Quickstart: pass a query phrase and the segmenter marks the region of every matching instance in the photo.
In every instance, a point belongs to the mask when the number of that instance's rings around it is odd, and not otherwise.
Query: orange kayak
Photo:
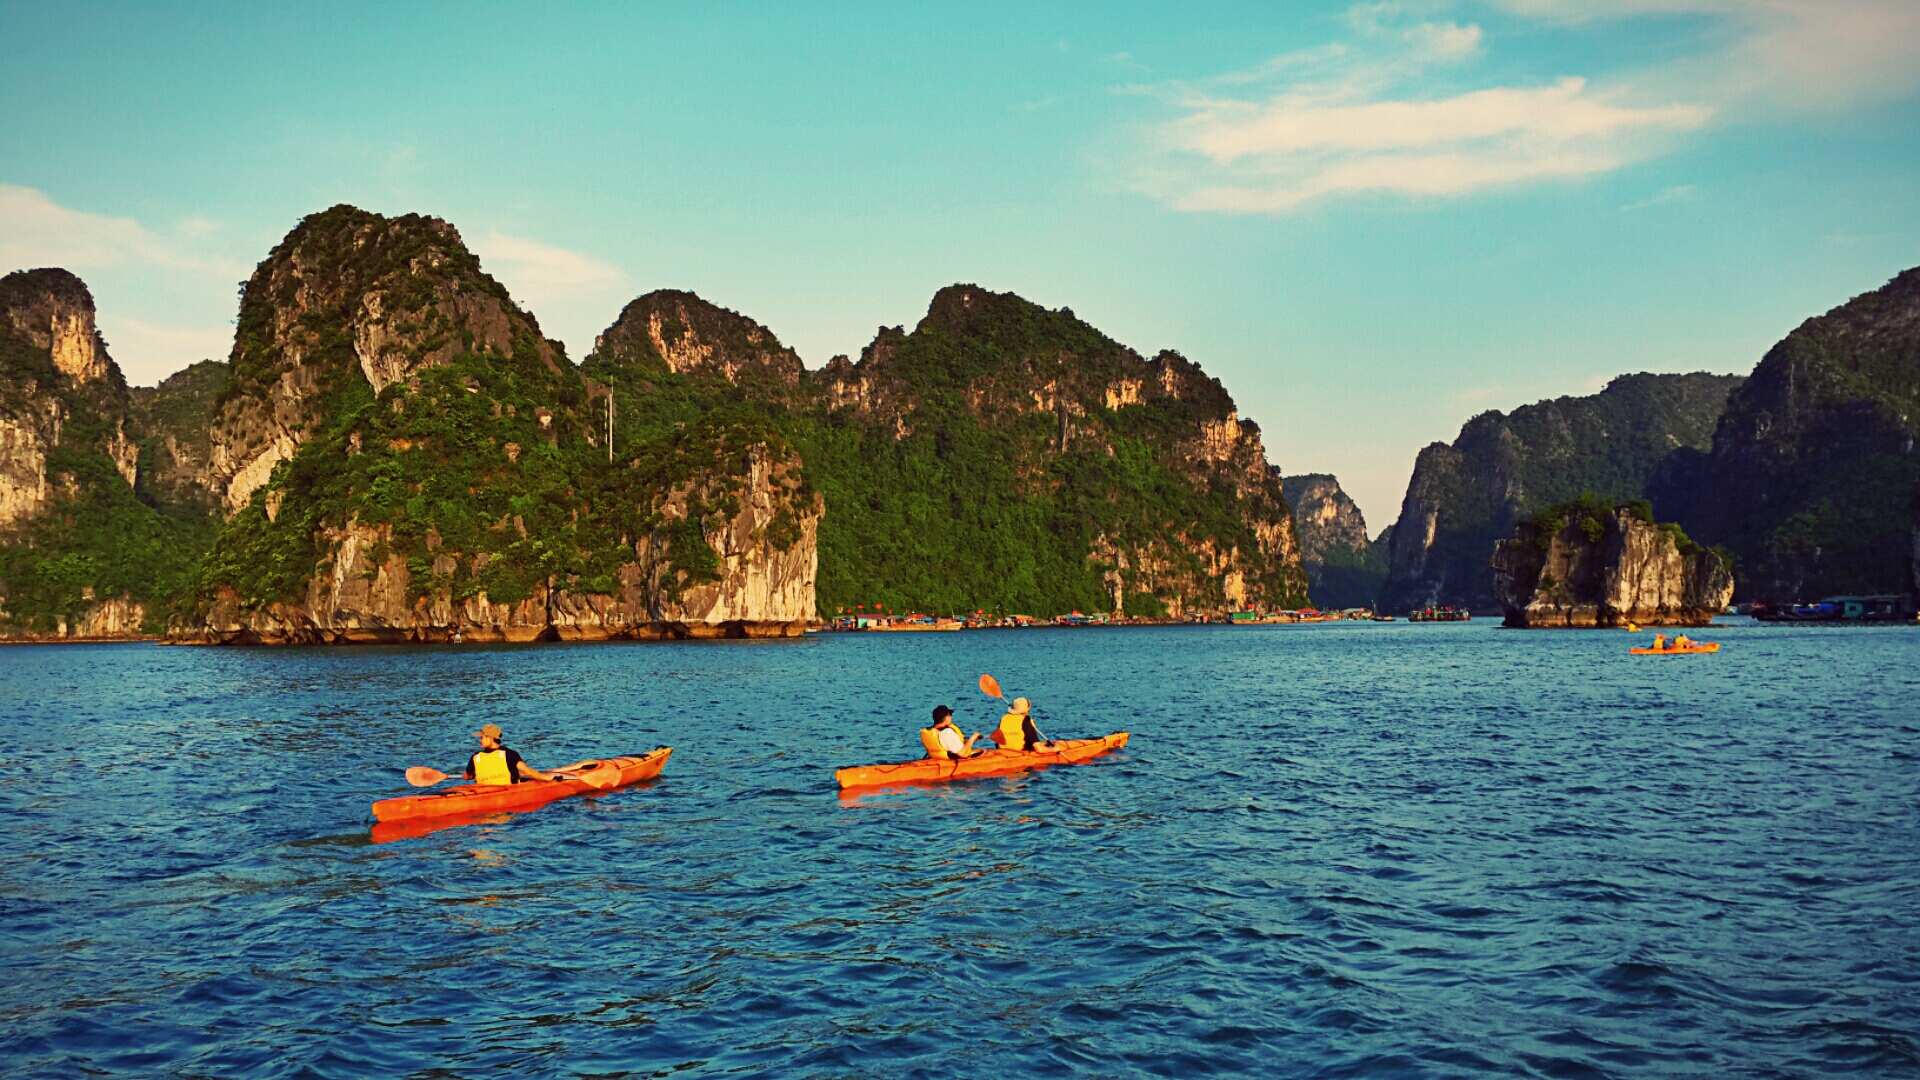
[[[1019,752],[992,750],[970,758],[941,760],[928,758],[903,763],[836,769],[835,777],[842,789],[893,784],[922,783],[1007,774],[1059,764],[1082,763],[1127,744],[1129,734],[1121,731],[1102,738],[1055,741],[1056,750],[1049,752]]]
[[[1720,643],[1695,643],[1684,647],[1655,649],[1647,647],[1636,647],[1630,648],[1630,653],[1634,655],[1670,655],[1700,653],[1713,653],[1719,651]]]
[[[425,794],[381,800],[372,804],[372,813],[378,822],[392,822],[477,815],[498,811],[525,810],[577,794],[612,790],[658,776],[671,754],[671,748],[662,747],[643,755],[580,762],[552,772],[567,774],[565,778],[548,781],[527,781],[506,785],[464,784]],[[619,774],[616,782],[596,789],[579,775],[604,765],[618,766]]]

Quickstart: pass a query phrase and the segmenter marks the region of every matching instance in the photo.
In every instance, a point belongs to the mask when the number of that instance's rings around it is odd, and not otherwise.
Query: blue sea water
[[[1739,619],[1705,634],[1727,643],[1717,656],[1630,658],[1627,634],[1388,624],[830,635],[794,642],[225,650],[129,646],[0,648],[0,1073],[13,1077],[875,1076],[1920,1076],[1920,629],[1760,627]],[[456,772],[488,720],[537,766],[674,745],[664,777],[637,788],[390,843],[370,842],[370,802],[407,791],[400,770],[421,763]],[[933,704],[952,703],[969,731],[998,717],[973,686],[982,671],[1034,700],[1049,735],[1133,734],[1129,747],[1089,765],[843,798],[833,767],[918,757],[917,730]]]

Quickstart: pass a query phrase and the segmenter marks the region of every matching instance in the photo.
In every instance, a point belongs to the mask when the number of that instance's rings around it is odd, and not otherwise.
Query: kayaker
[[[982,736],[978,733],[968,737],[952,722],[953,710],[944,704],[933,709],[933,726],[923,732],[923,742],[927,747],[930,757],[941,756],[950,759],[959,759],[975,756],[974,743]]]
[[[1008,713],[1003,716],[995,733],[995,740],[1006,750],[1015,751],[1036,750],[1051,751],[1055,748],[1050,741],[1044,741],[1031,716],[1031,702],[1023,697],[1015,699]]]
[[[517,752],[502,745],[503,730],[497,725],[488,722],[475,735],[480,741],[481,750],[470,756],[464,775],[466,779],[484,785],[505,785],[527,780],[549,780],[553,777],[527,764]]]
[[[1666,636],[1662,633],[1656,634],[1652,644],[1653,650],[1662,650],[1666,648]]]
[[[1680,634],[1673,639],[1672,648],[1678,649],[1685,648],[1693,644],[1693,641],[1686,634]]]

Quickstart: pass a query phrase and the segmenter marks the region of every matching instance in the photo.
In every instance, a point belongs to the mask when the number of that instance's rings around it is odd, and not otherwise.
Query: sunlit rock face
[[[40,516],[55,493],[58,479],[47,476],[48,455],[61,446],[104,452],[128,484],[133,482],[139,452],[127,429],[127,389],[96,328],[94,300],[82,280],[63,269],[40,269],[10,273],[0,280],[0,529]]]
[[[643,439],[609,443],[613,391],[576,369],[441,220],[413,216],[390,218],[338,206],[303,221],[260,265],[246,287],[233,354],[216,399],[204,470],[228,518],[210,556],[205,589],[170,632],[176,640],[218,643],[329,643],[798,635],[815,616],[814,586],[821,501],[779,431],[756,416],[694,417]],[[795,357],[754,326],[722,325],[681,298],[672,305],[673,321],[631,309],[642,342],[682,363],[655,356],[658,374],[746,378],[748,367],[780,374]],[[173,459],[182,475],[193,473],[197,448],[182,441]],[[737,339],[767,349],[751,363],[730,352]]]
[[[1385,545],[1376,546],[1369,538],[1364,517],[1333,475],[1309,474],[1283,478],[1283,492],[1293,511],[1295,530],[1299,540],[1302,562],[1310,583],[1311,598],[1318,607],[1334,609],[1371,608],[1386,577]]]
[[[513,360],[518,349],[558,372],[554,350],[498,283],[486,275],[453,226],[438,218],[411,215],[389,218],[342,205],[304,219],[258,266],[245,285],[228,381],[211,427],[209,472],[229,516],[241,509],[328,416],[328,403],[357,379],[376,393],[464,353]]]
[[[1620,627],[1632,623],[1644,626],[1704,626],[1725,610],[1735,590],[1733,574],[1718,553],[1684,544],[1678,535],[1619,509],[1561,521],[1521,523],[1512,539],[1500,541],[1491,560],[1496,592],[1505,611],[1505,626],[1520,628],[1577,628]]]

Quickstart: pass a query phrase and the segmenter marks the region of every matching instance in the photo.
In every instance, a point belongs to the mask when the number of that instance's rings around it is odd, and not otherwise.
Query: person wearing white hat
[[[1023,697],[1014,700],[1010,711],[1003,716],[993,738],[1002,748],[1013,751],[1054,750],[1052,743],[1045,740],[1032,719],[1030,701]]]

